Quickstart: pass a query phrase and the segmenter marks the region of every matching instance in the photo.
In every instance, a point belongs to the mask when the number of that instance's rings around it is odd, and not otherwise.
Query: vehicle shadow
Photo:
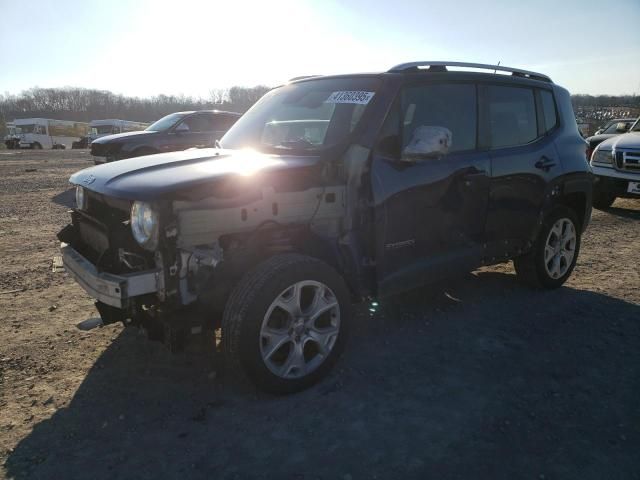
[[[68,188],[68,189],[52,197],[51,200],[54,203],[58,205],[70,208],[75,208],[75,188]]]
[[[480,271],[462,278],[357,308],[347,351],[330,376],[318,385],[297,395],[278,397],[234,388],[219,379],[211,379],[184,356],[172,356],[159,345],[148,343],[132,330],[124,330],[95,363],[68,406],[35,426],[10,455],[5,465],[8,478],[105,478],[439,478],[636,478],[640,443],[638,397],[640,390],[640,306],[604,295],[566,287],[553,291],[535,292],[518,285],[513,274]]]
[[[618,207],[610,207],[605,211],[616,216],[629,219],[640,220],[640,210]]]

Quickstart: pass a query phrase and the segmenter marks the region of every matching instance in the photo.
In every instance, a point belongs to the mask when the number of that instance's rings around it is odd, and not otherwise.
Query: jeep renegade
[[[151,155],[89,168],[74,174],[69,181],[76,186],[76,208],[71,212],[72,222],[59,233],[65,268],[93,298],[105,324],[116,322],[144,328],[149,335],[177,350],[193,337],[215,338],[214,330],[220,329],[225,368],[245,374],[264,390],[277,393],[297,392],[326,375],[346,344],[353,301],[384,297],[482,266],[513,260],[518,277],[539,288],[556,288],[564,283],[572,272],[591,213],[592,181],[585,143],[579,133],[568,92],[542,74],[500,66],[446,62],[417,62],[399,65],[384,73],[301,78],[270,91],[230,128],[215,148]]]

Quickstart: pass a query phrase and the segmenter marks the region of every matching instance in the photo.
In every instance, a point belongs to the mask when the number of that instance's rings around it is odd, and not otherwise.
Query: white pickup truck
[[[594,151],[591,157],[591,165],[595,178],[593,202],[593,206],[600,209],[607,208],[612,205],[616,198],[620,197],[633,198],[640,198],[640,119],[638,119],[627,133],[613,137],[599,144]]]

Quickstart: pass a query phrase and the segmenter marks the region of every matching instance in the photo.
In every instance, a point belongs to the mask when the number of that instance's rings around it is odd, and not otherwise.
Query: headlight
[[[88,199],[84,188],[80,186],[76,186],[75,197],[76,202],[76,206],[78,210],[86,210],[87,206],[87,201]]]
[[[612,151],[608,150],[604,150],[596,149],[593,154],[591,159],[591,163],[607,164],[611,164],[613,159],[612,155]]]
[[[131,214],[131,225],[132,233],[136,241],[143,247],[149,250],[153,250],[157,247],[158,241],[159,220],[156,212],[149,203],[143,202],[135,201],[132,207]]]

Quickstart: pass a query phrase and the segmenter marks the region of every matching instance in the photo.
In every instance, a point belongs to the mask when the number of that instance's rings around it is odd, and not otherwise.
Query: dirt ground
[[[71,173],[92,163],[86,151],[13,152],[0,150],[0,475],[15,479],[223,478],[340,479],[432,478],[437,479],[501,478],[508,479],[640,479],[640,201],[618,200],[608,212],[595,211],[575,272],[565,287],[551,292],[532,291],[517,283],[511,265],[482,269],[464,277],[397,297],[378,306],[358,306],[352,336],[344,356],[328,379],[308,391],[287,398],[231,389],[187,355],[172,355],[132,330],[113,325],[83,333],[75,325],[96,315],[91,299],[64,273],[52,273],[51,263],[59,245],[54,234],[67,223],[73,193],[66,182]]]

